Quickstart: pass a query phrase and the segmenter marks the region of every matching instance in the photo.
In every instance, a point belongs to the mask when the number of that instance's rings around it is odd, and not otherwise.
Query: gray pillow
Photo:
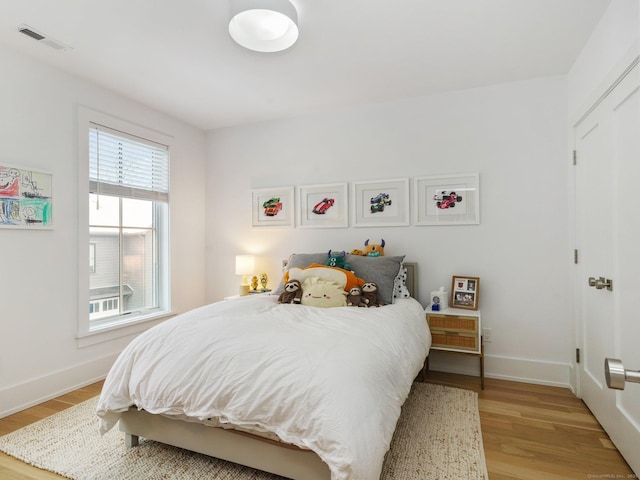
[[[299,254],[291,254],[288,260],[287,266],[283,269],[283,273],[294,267],[303,268],[315,263],[324,265],[328,258],[328,251],[323,253]],[[279,284],[274,294],[280,294],[283,289],[283,282],[281,276]]]
[[[348,254],[345,259],[350,265],[356,276],[368,282],[375,282],[378,286],[380,296],[385,305],[393,303],[394,282],[399,272],[405,256],[385,256],[373,257]]]
[[[357,277],[369,282],[374,282],[378,285],[380,297],[385,305],[393,303],[394,282],[399,272],[405,256],[388,256],[372,257],[347,254],[345,260],[349,264]],[[323,253],[299,254],[292,254],[289,258],[288,263],[284,270],[285,271],[295,267],[303,268],[315,263],[324,265],[328,257],[328,251]],[[274,294],[281,294],[283,287],[282,277]]]

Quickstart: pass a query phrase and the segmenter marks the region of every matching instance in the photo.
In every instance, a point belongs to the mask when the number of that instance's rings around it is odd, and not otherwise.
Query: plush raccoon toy
[[[376,283],[372,282],[365,282],[362,287],[362,300],[364,304],[368,307],[376,307],[383,306],[384,304],[379,295],[378,291],[378,287]]]
[[[302,296],[302,287],[300,281],[293,279],[295,280],[290,280],[285,284],[282,292],[278,298],[278,303],[300,304]]]

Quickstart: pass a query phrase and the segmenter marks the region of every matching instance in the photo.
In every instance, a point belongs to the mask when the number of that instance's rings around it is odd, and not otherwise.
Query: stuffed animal
[[[366,256],[366,253],[362,250],[358,249],[354,249],[349,253],[352,255],[362,256]]]
[[[325,265],[333,267],[341,268],[345,270],[351,271],[351,266],[345,260],[346,254],[345,250],[339,253],[333,253],[330,249],[328,253],[328,258]]]
[[[300,281],[294,279],[286,282],[282,292],[278,298],[278,303],[299,304],[301,303],[302,293],[302,287]]]
[[[376,307],[383,306],[384,304],[379,295],[378,291],[378,287],[376,283],[372,282],[366,282],[362,287],[362,300],[367,307]]]
[[[347,293],[342,286],[334,282],[322,280],[316,277],[306,278],[302,285],[303,294],[301,301],[302,305],[320,307],[335,307],[346,306],[346,299]]]
[[[368,306],[363,302],[362,291],[358,286],[351,288],[347,297],[347,306],[362,307]]]
[[[384,256],[384,252],[385,242],[383,238],[380,244],[370,244],[368,238],[365,243],[365,254],[368,256],[375,257],[380,256]]]

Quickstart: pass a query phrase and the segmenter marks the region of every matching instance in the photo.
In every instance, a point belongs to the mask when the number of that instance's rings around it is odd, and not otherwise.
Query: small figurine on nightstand
[[[260,273],[260,283],[262,290],[263,291],[267,291],[267,289],[268,277],[266,273],[262,273],[261,275]]]
[[[431,310],[434,311],[439,311],[440,309],[440,298],[437,296],[435,296],[432,298],[433,302],[431,306]]]
[[[251,290],[255,292],[257,290],[258,284],[258,277],[254,275],[251,280]]]

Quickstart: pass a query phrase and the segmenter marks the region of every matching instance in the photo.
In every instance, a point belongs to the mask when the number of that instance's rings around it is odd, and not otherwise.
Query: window
[[[89,170],[89,332],[137,320],[147,315],[168,310],[168,281],[169,151],[167,146],[94,123],[90,123],[88,136]]]

